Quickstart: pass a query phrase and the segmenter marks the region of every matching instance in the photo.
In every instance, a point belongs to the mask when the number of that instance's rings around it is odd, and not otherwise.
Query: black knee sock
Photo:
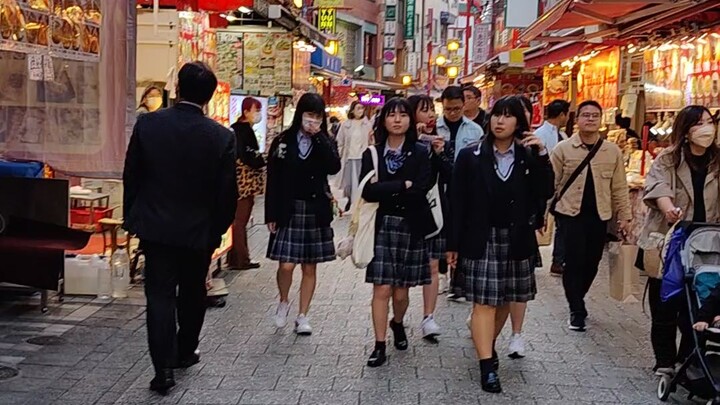
[[[376,341],[375,344],[375,350],[380,350],[384,352],[386,349],[386,342],[382,341]]]
[[[481,359],[479,363],[480,363],[480,367],[482,376],[485,376],[495,371],[493,364],[493,359]]]

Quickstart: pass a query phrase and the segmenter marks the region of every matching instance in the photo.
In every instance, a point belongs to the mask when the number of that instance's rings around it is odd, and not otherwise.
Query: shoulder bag
[[[570,176],[559,192],[553,198],[550,203],[549,212],[554,215],[557,215],[556,208],[557,203],[559,202],[570,187],[577,179],[583,170],[588,166],[591,161],[595,156],[599,150],[603,142],[603,138],[599,138],[595,145],[584,159]]]

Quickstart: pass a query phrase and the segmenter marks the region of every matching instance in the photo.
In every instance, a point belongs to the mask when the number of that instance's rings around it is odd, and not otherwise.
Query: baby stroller
[[[664,259],[664,269],[661,293],[663,301],[682,293],[687,303],[690,326],[696,322],[697,312],[714,288],[720,284],[720,225],[688,222],[681,222],[675,228],[667,243]],[[709,399],[708,404],[720,404],[720,384],[716,377],[720,377],[720,346],[712,345],[713,341],[720,342],[720,329],[710,328],[705,332],[698,332],[692,329],[683,333],[692,333],[693,351],[673,375],[666,375],[660,378],[657,389],[657,396],[662,401],[667,401],[672,392],[676,391],[679,384],[689,392],[689,399],[696,397]]]

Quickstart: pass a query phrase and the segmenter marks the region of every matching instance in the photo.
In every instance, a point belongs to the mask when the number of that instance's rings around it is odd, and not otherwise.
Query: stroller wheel
[[[672,377],[668,375],[663,375],[660,379],[658,383],[657,391],[657,395],[658,399],[664,402],[668,400],[670,395],[672,391],[671,387]]]

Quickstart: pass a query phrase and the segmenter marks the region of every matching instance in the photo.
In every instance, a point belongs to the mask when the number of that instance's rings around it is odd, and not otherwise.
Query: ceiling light
[[[239,12],[245,14],[249,14],[253,12],[253,10],[245,6],[242,6],[238,8],[238,10]]]

